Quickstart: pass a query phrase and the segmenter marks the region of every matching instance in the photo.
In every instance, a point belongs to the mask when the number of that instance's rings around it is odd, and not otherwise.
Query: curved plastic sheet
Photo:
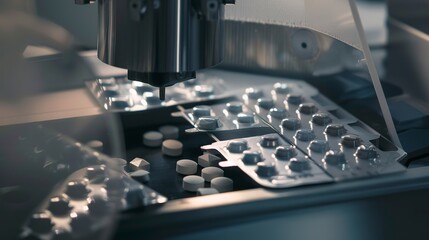
[[[342,41],[358,49],[362,50],[362,45],[359,39],[353,15],[350,6],[349,1],[337,0],[272,0],[268,1],[248,0],[237,0],[235,5],[229,6],[225,9],[225,19],[244,22],[251,22],[277,25],[295,27],[299,28],[303,27],[317,31]]]
[[[235,5],[225,9],[226,29],[226,56],[225,65],[232,68],[279,72],[286,76],[298,79],[306,79],[324,94],[387,137],[400,147],[400,144],[385,96],[367,45],[357,8],[353,0],[328,0],[324,1],[314,0],[273,0],[269,1],[247,0],[237,0]],[[370,114],[369,109],[375,110]],[[364,104],[371,105],[364,108]]]

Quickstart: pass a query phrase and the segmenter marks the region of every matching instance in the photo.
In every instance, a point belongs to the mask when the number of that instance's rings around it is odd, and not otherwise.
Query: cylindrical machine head
[[[98,57],[105,63],[129,70],[128,75],[129,79],[142,81],[158,87],[166,87],[181,81],[187,80],[195,77],[195,71],[213,66],[220,63],[223,58],[223,30],[224,0],[218,0],[99,0],[99,26]]]

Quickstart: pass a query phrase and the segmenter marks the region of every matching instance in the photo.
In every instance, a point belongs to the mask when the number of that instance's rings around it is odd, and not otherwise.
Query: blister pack
[[[21,232],[21,238],[26,239],[30,238],[41,239],[79,239],[97,235],[101,231],[107,231],[115,215],[121,211],[144,206],[166,202],[167,198],[150,188],[136,181],[125,170],[128,166],[127,160],[117,158],[111,158],[62,134],[40,127],[20,139],[22,151],[37,149],[38,155],[37,159],[43,163],[45,169],[53,179],[57,178],[62,180],[54,185],[53,189],[29,217]],[[34,143],[33,138],[39,140]],[[38,135],[37,139],[32,135]]]
[[[137,111],[181,104],[225,97],[226,88],[223,83],[222,79],[215,78],[199,79],[192,79],[175,85],[170,87],[166,88],[166,98],[163,102],[158,98],[157,88],[145,83],[128,80],[125,76],[119,77],[103,78],[86,82],[87,86],[100,104],[107,110],[118,111]]]
[[[398,161],[405,157],[406,153],[392,144],[391,149],[382,149],[375,145],[384,140],[382,136],[322,95],[313,87],[303,82],[296,81],[289,83],[277,83],[273,86],[263,86],[259,88],[246,88],[243,98],[246,105],[257,113],[259,117],[270,124],[275,130],[283,135],[287,140],[295,145],[314,160],[317,164],[325,169],[334,179],[339,180],[371,176],[403,171],[406,169]]]
[[[263,122],[260,118],[256,116],[254,112],[241,102],[237,101],[212,105],[209,106],[203,105],[196,106],[191,109],[183,109],[179,112],[173,113],[173,116],[179,117],[183,117],[191,123],[195,128],[185,130],[188,132],[206,132],[225,131],[239,129],[247,129],[264,127],[268,128],[269,126]]]
[[[211,145],[203,146],[202,149],[208,151],[215,150],[223,155],[229,161],[234,163],[244,172],[259,184],[266,187],[273,188],[285,188],[303,185],[332,182],[332,178],[304,154],[294,146],[283,140],[281,136],[277,134],[267,134],[267,135],[245,138],[216,142]]]

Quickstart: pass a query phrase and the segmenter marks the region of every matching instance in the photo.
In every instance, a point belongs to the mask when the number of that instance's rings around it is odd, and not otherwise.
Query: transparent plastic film
[[[385,95],[393,94],[391,88],[382,88],[374,63],[371,57],[355,2],[351,0],[290,0],[286,1],[280,0],[263,1],[251,0],[237,0],[235,5],[227,8],[225,12],[226,26],[225,61],[224,65],[228,68],[263,73],[271,73],[292,79],[303,80],[316,88],[322,95],[327,97],[362,122],[355,127],[361,130],[368,127],[376,131],[399,147],[400,142],[396,132],[394,123],[390,114]],[[389,142],[382,137],[373,141],[382,146]],[[341,118],[339,111],[337,117]]]
[[[110,239],[116,226],[117,216],[120,211],[146,204],[153,204],[140,196],[151,196],[153,191],[134,180],[124,171],[125,160],[111,157],[120,157],[123,153],[123,141],[120,122],[117,116],[105,111],[94,101],[85,88],[84,78],[95,78],[93,70],[86,60],[73,50],[72,37],[68,32],[59,26],[35,16],[26,6],[33,5],[24,1],[15,1],[9,3],[0,3],[0,46],[0,87],[0,166],[0,200],[2,204],[0,214],[3,225],[0,231],[0,239],[88,239],[95,235],[97,239]],[[23,53],[41,57],[23,57]],[[45,52],[57,53],[51,56]],[[10,222],[10,215],[14,220]]]

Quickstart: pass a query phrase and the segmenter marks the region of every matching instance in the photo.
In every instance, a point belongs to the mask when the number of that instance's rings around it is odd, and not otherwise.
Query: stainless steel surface
[[[195,71],[213,66],[221,62],[223,57],[223,23],[224,7],[220,0],[204,0],[200,1],[184,0],[173,1],[169,0],[148,1],[134,0],[127,1],[119,0],[99,0],[99,25],[98,56],[103,62],[129,70],[129,77],[134,80],[139,80],[158,87],[172,85],[177,82],[195,77]]]
[[[225,20],[225,60],[222,66],[230,68],[258,71],[271,71],[281,73],[287,76],[312,76],[332,74],[346,70],[355,70],[359,68],[355,63],[356,59],[363,58],[362,52],[340,41],[328,36],[312,30],[265,23],[251,22],[242,22],[231,20]]]

